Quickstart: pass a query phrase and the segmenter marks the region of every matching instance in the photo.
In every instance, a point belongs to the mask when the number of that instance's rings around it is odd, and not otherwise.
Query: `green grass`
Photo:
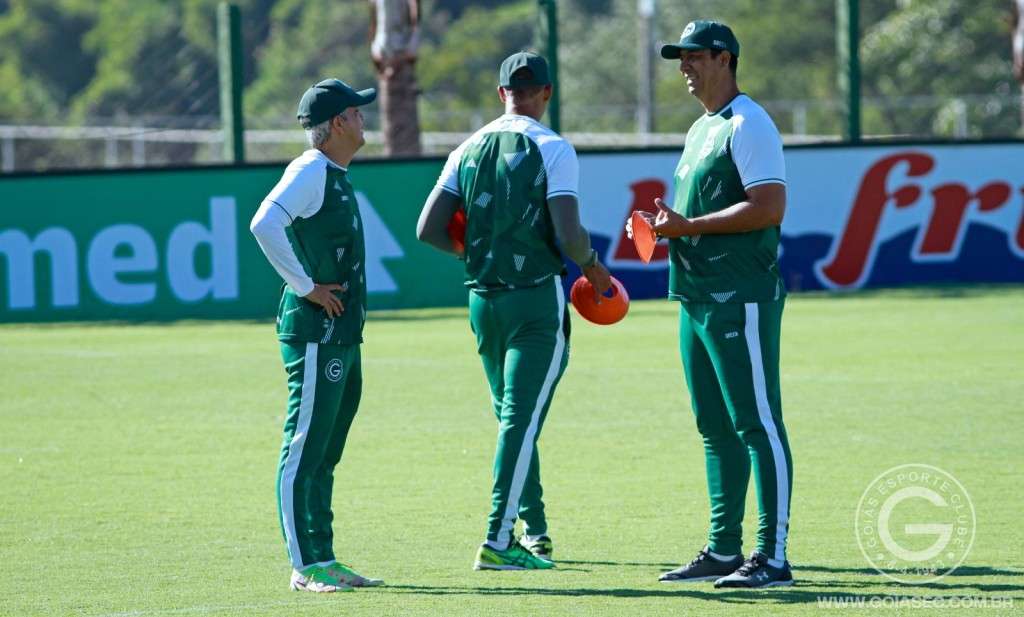
[[[705,540],[708,514],[701,443],[694,427],[676,348],[676,306],[666,301],[635,302],[623,323],[600,328],[575,317],[571,360],[540,440],[551,529],[559,568],[550,572],[473,572],[470,564],[486,527],[495,424],[464,309],[372,314],[366,333],[364,400],[339,471],[335,495],[336,550],[359,571],[387,579],[386,587],[321,597],[287,591],[288,567],[276,517],[274,482],[286,391],[272,323],[0,326],[0,615],[489,615],[836,614],[816,603],[821,596],[1011,596],[1015,604],[985,615],[1024,610],[1024,535],[1020,521],[1024,467],[1024,287],[994,287],[791,296],[783,325],[783,398],[795,463],[790,553],[798,586],[757,592],[659,584],[656,575],[690,559]],[[930,464],[950,472],[968,490],[977,513],[977,538],[963,567],[929,586],[901,586],[877,574],[861,555],[854,532],[855,509],[869,483],[888,468],[910,463]],[[751,490],[746,529],[753,530],[757,512]],[[927,615],[935,609],[900,609],[883,613]]]

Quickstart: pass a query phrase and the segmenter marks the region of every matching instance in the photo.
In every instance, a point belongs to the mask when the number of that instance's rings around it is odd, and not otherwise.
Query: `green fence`
[[[269,318],[274,315],[281,281],[264,257],[248,228],[251,217],[283,171],[283,165],[125,172],[6,178],[0,181],[0,322]],[[350,174],[359,194],[366,226],[371,309],[382,309],[461,305],[466,301],[459,263],[415,240],[415,225],[422,203],[435,182],[443,160],[423,160],[410,162],[356,161]]]

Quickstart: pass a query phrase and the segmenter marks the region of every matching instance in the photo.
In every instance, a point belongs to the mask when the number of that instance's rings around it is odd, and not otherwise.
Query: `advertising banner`
[[[1024,144],[1007,145],[962,145],[821,150],[795,150],[786,157],[790,171],[790,209],[782,226],[783,250],[781,265],[793,289],[839,289],[951,282],[1024,282]]]
[[[269,318],[275,315],[282,281],[266,260],[248,227],[261,201],[281,177],[285,165],[132,172],[134,171],[0,178],[0,322]],[[367,238],[367,274],[371,308],[400,308],[465,304],[460,264],[415,240],[417,215],[441,168],[442,160],[398,163],[370,162],[353,164],[350,176],[358,192]]]
[[[63,174],[0,178],[0,322],[269,318],[275,314],[281,283],[248,230],[250,218],[284,171],[282,165]],[[911,146],[797,147],[786,149],[788,205],[782,231],[780,266],[790,291],[945,283],[1024,282],[1024,143]],[[465,305],[461,263],[415,240],[418,213],[443,164],[442,158],[409,161],[354,161],[350,171],[366,224],[370,309]],[[604,262],[635,299],[666,297],[668,264],[667,243],[660,243],[650,264],[641,263],[623,226],[632,210],[653,210],[656,196],[670,202],[678,150],[580,154],[580,213]],[[566,288],[580,273],[571,266]]]
[[[910,146],[798,147],[786,148],[787,208],[781,231],[780,267],[790,291],[852,289],[938,283],[1024,282],[1024,143]],[[581,209],[584,221],[610,270],[628,287],[631,298],[666,297],[668,262],[667,241],[660,242],[650,264],[642,264],[624,230],[624,222],[633,210],[655,211],[653,200],[659,196],[671,204],[674,171],[680,153],[606,154],[581,156]]]

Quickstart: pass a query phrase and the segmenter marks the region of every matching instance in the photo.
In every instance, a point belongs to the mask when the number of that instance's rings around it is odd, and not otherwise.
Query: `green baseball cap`
[[[739,43],[731,29],[723,23],[707,20],[695,20],[687,25],[683,31],[678,44],[666,44],[661,49],[661,56],[666,59],[679,59],[681,50],[718,49],[728,51],[734,56],[739,57]]]
[[[375,100],[377,94],[374,87],[357,92],[339,79],[326,79],[310,87],[303,95],[299,103],[297,115],[300,123],[305,129],[326,121],[352,107],[357,107],[368,104]]]
[[[500,80],[499,85],[504,88],[511,88],[532,85],[546,85],[551,83],[547,61],[541,56],[532,52],[520,51],[510,56],[503,61],[500,70]],[[521,68],[528,68],[533,76],[526,78],[512,79],[513,75]]]

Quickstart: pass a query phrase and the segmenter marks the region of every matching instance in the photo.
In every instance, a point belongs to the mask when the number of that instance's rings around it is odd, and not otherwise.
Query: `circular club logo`
[[[876,477],[862,495],[856,513],[856,536],[861,550],[868,562],[883,575],[897,582],[914,585],[932,582],[952,573],[964,560],[972,547],[976,529],[976,518],[973,505],[964,487],[947,472],[932,466],[921,464],[909,464],[893,468]]]
[[[344,371],[343,363],[337,359],[330,360],[325,369],[325,375],[330,382],[337,382],[342,378]]]

